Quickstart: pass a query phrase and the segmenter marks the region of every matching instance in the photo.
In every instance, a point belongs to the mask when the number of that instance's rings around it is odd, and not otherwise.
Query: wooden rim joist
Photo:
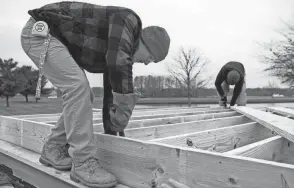
[[[172,108],[158,108],[136,109],[125,132],[126,138],[102,134],[103,128],[101,121],[101,111],[94,111],[94,123],[95,137],[97,144],[97,157],[103,166],[117,177],[119,184],[115,188],[158,188],[162,182],[166,182],[168,178],[173,178],[193,188],[287,188],[294,187],[294,149],[293,145],[294,137],[294,121],[289,114],[294,114],[294,110],[284,108],[274,109],[276,114],[268,108],[264,111],[247,107],[235,107],[231,109],[213,108]],[[13,169],[15,175],[37,187],[44,188],[58,187],[62,188],[77,187],[82,188],[87,187],[69,180],[69,172],[58,171],[42,165],[38,161],[44,141],[58,118],[58,114],[7,116],[0,116],[0,162]]]

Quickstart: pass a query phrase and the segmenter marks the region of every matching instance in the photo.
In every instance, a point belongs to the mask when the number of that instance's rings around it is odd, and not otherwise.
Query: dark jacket
[[[31,10],[28,13],[37,21],[45,21],[48,25],[50,30],[50,34],[60,40],[67,48],[74,59],[80,67],[92,73],[103,73],[108,70],[109,78],[113,91],[119,93],[133,93],[133,78],[132,74],[133,56],[138,46],[141,35],[142,25],[140,18],[135,12],[127,8],[110,6],[102,6],[79,2],[72,2],[67,1],[63,2],[49,4],[37,9]]]
[[[221,86],[221,85],[224,81],[227,82],[226,80],[228,72],[232,70],[235,70],[239,72],[240,74],[240,78],[239,82],[235,85],[232,98],[230,104],[231,106],[235,105],[237,99],[241,92],[244,82],[245,73],[245,69],[242,63],[241,63],[233,61],[229,62],[222,67],[217,76],[215,82],[215,86],[220,96],[224,96],[224,92]]]

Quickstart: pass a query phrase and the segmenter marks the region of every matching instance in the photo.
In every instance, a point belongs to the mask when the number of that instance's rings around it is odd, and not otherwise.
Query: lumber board
[[[251,120],[243,115],[229,117],[223,118],[219,118],[204,120],[181,123],[172,124],[168,125],[154,126],[139,128],[125,130],[126,137],[143,140],[147,140],[182,134],[200,131],[217,128],[231,126],[251,122]],[[15,142],[19,142],[19,144],[27,149],[31,149],[35,147],[35,144],[39,144],[38,142],[44,143],[46,137],[50,132],[53,125],[14,118],[2,116],[0,116],[0,138],[4,138],[5,140],[13,143]],[[22,143],[33,143],[26,146]]]
[[[51,116],[44,116],[46,117],[39,116],[31,117],[21,118],[19,119],[24,119],[26,120],[38,122],[51,123],[56,123],[60,117],[60,115],[55,115]],[[102,117],[101,112],[94,112],[93,115],[93,119],[100,119]]]
[[[126,129],[131,129],[136,128],[153,126],[162,125],[168,125],[177,123],[181,123],[193,121],[210,119],[226,117],[238,116],[240,113],[233,111],[229,112],[211,113],[195,115],[181,116],[177,116],[158,118],[149,119],[137,120],[130,120]],[[103,123],[98,123],[100,124],[94,124],[94,131],[97,132],[104,132]]]
[[[170,110],[175,109],[173,110],[190,109],[224,109],[219,107],[210,108],[210,106],[205,106],[187,107],[160,107],[162,106],[156,107],[147,107],[149,106],[143,107],[136,105],[134,109],[134,113],[136,111],[145,111],[145,110],[149,111],[153,110],[154,111],[158,109],[159,110]],[[58,117],[62,114],[60,113],[56,113],[52,114],[53,113],[49,114],[35,114],[17,115],[13,115],[9,117],[11,117],[25,119],[25,118],[40,117],[47,117],[58,116]],[[102,112],[102,109],[94,108],[93,107],[93,111],[94,113],[98,111],[98,112]]]
[[[1,154],[7,155],[11,158],[17,160],[17,163],[22,163],[32,167],[40,173],[44,173],[54,178],[54,182],[59,181],[57,180],[64,182],[68,187],[77,188],[89,188],[83,184],[79,184],[72,181],[69,176],[69,172],[55,170],[55,169],[42,165],[39,161],[40,154],[23,148],[14,144],[4,141],[0,140],[0,156],[1,162],[6,162],[5,165],[9,167],[13,170],[14,175],[18,176],[19,178],[24,179],[29,183],[35,186],[43,188],[44,187],[49,187],[56,184],[52,182],[52,178],[45,179],[43,178],[38,181],[33,181],[34,178],[30,177],[34,174],[31,172],[25,172],[19,168],[20,165],[15,162],[5,161],[5,158],[2,157]],[[131,188],[121,184],[117,184],[114,188]]]
[[[265,139],[273,136],[273,134],[270,130],[263,126],[255,122],[247,123],[233,126],[207,130],[199,132],[180,135],[158,139],[150,140],[151,141],[160,143],[164,143],[169,145],[185,147],[191,148],[195,148],[212,151],[218,152],[222,153],[230,150]]]
[[[179,112],[183,114],[187,114],[192,113],[190,114],[199,113],[205,113],[202,111],[206,111],[207,110],[196,108],[190,108],[188,109],[179,109],[181,110],[176,109],[172,109],[166,110],[168,109],[160,110],[161,109],[149,110],[144,111],[138,110],[139,111],[134,110],[131,119],[145,119],[149,117],[151,118],[158,117],[165,117],[173,115],[178,113]],[[47,116],[43,117],[41,116],[37,116],[33,117],[33,116],[22,118],[23,119],[39,122],[53,123],[57,122],[60,116],[61,115],[56,115],[52,116]],[[93,112],[93,117],[94,123],[101,123],[102,121],[102,112]],[[233,111],[229,109],[222,109],[216,108],[218,109],[207,109],[208,112],[215,111],[215,112],[228,111]]]
[[[217,110],[200,111],[184,112],[170,113],[165,113],[161,114],[159,113],[155,115],[145,115],[147,114],[141,115],[135,115],[133,114],[130,119],[130,121],[138,120],[153,119],[158,118],[173,117],[184,116],[193,115],[204,114],[215,113],[228,112],[232,112],[232,110],[226,109],[221,109],[219,110],[215,109]],[[93,124],[94,126],[103,124],[102,123],[102,120],[101,115],[95,115],[93,118]],[[56,124],[56,120],[52,120],[52,117],[50,121],[46,121],[43,123],[48,123],[54,125]],[[40,122],[44,122],[42,121],[37,121]]]
[[[283,154],[281,158],[281,162],[290,164],[294,164],[294,143],[290,141],[286,140],[288,139],[283,138]]]
[[[27,118],[39,116],[37,117],[44,117],[59,116],[62,114],[60,113],[56,113],[52,114],[52,113],[50,114],[34,114],[18,115],[14,115],[9,117],[19,118],[23,118],[21,119]],[[149,109],[147,110],[153,109],[157,109],[161,107],[154,107],[146,106],[136,105],[134,109],[135,110],[142,110]],[[100,112],[103,110],[99,108],[93,108],[93,112],[98,112],[96,111]],[[164,109],[171,109],[169,108],[161,108]],[[181,108],[185,108],[183,107],[178,107]],[[197,107],[200,108],[202,107]],[[188,108],[187,106],[186,108]]]
[[[229,112],[233,110],[227,109],[215,109],[213,110],[195,111],[179,111],[172,113],[157,113],[149,115],[143,114],[139,115],[133,114],[130,119],[131,120],[135,120],[152,119],[157,118],[172,117],[185,116],[190,115],[194,115],[205,114],[212,113]],[[102,118],[100,119],[96,119],[93,121],[94,125],[101,123],[102,123]]]
[[[233,109],[242,114],[243,114],[248,117],[273,131],[274,131],[279,135],[287,139],[292,142],[294,141],[294,120],[277,115],[262,111],[247,107],[233,107]]]
[[[46,117],[59,116],[62,114],[60,113],[53,113],[49,114],[35,114],[21,115],[13,115],[8,117],[10,117],[22,119],[37,117]]]
[[[173,178],[194,188],[216,188],[214,187],[223,188],[233,187],[252,188],[274,188],[286,186],[290,187],[294,187],[294,165],[279,163],[275,162],[249,158],[240,156],[230,156],[198,149],[183,148],[176,146],[172,147],[168,145],[141,141],[127,138],[95,133],[95,139],[97,147],[97,151],[96,156],[104,167],[115,175],[120,183],[130,187],[143,188],[159,187],[158,185],[163,182],[166,182],[168,178]],[[40,154],[42,146],[41,141],[38,141],[39,146],[35,146],[34,151]],[[47,130],[46,124],[40,124],[45,135]],[[28,144],[24,142],[24,148]]]
[[[249,157],[259,159],[269,160],[272,161],[281,162],[282,160],[284,139],[281,136],[277,135],[248,145],[226,152],[225,154],[233,155],[237,155]]]
[[[280,115],[290,118],[294,118],[294,110],[289,108],[281,107],[266,107],[266,111],[267,111],[278,114],[279,115]]]
[[[34,150],[34,148],[44,143],[47,136],[50,132],[53,125],[37,122],[15,118],[10,117],[0,116],[0,139],[10,142],[25,148],[27,149]]]
[[[153,139],[166,137],[171,136],[175,136],[175,135],[191,133],[201,131],[218,128],[232,126],[240,124],[252,122],[250,119],[242,115],[238,115],[240,116],[227,117],[223,118],[219,118],[204,120],[196,121],[166,125],[153,126],[140,128],[137,128],[125,130],[125,133],[126,137],[135,139],[144,140],[149,140]]]
[[[293,143],[282,137],[278,135],[255,143],[254,143],[226,152],[226,154],[233,155],[238,155],[243,156],[260,159],[274,161],[282,163],[290,164],[294,164],[294,147]]]

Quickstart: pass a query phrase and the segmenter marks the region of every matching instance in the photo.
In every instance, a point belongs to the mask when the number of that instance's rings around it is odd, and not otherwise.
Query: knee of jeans
[[[87,82],[87,78],[82,77],[78,77],[80,78],[73,80],[71,85],[69,85],[65,91],[65,93],[73,93],[77,94],[86,95],[88,94],[90,97],[91,93],[91,89],[88,80]]]

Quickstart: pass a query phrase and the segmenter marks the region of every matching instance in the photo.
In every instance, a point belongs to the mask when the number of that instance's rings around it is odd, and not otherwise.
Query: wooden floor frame
[[[102,134],[103,128],[102,123],[96,123],[94,127],[97,150],[96,156],[100,159],[102,165],[116,176],[119,182],[116,188],[158,188],[161,183],[166,182],[168,178],[173,178],[193,188],[294,188],[294,158],[293,133],[290,129],[294,124],[294,120],[280,116],[282,112],[271,113],[247,107],[235,107],[231,109],[211,108],[158,108],[154,107],[146,109],[136,109],[132,118],[125,132],[127,137],[124,138]],[[50,119],[56,122],[58,114],[7,116],[0,116],[0,160],[13,170],[16,175],[37,187],[46,188],[52,187],[51,181],[55,182],[55,186],[64,187],[79,187],[84,188],[85,186],[72,182],[69,178],[69,173],[58,171],[40,164],[38,160],[45,139],[54,125],[49,123]],[[101,120],[101,111],[94,110],[94,118]],[[34,173],[39,174],[34,177]]]

